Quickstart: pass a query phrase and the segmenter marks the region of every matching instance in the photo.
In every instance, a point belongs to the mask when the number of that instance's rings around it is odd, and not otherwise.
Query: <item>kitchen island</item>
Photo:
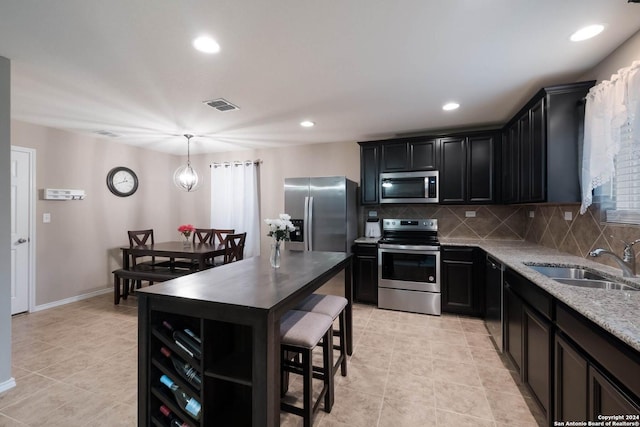
[[[345,296],[349,302],[346,312],[347,352],[352,353],[352,315],[351,254],[335,252],[290,252],[283,253],[280,269],[271,268],[268,257],[255,257],[192,274],[138,291],[138,426],[148,426],[161,419],[159,408],[163,403],[191,425],[234,425],[279,426],[280,408],[280,347],[279,324],[281,316],[344,269],[344,284]],[[158,382],[162,374],[169,375],[174,382],[202,405],[200,420],[190,417],[178,407],[168,389]],[[176,374],[172,364],[159,352],[162,347],[168,348],[195,369],[202,378],[200,388]],[[186,351],[175,341],[169,328],[179,331],[189,330],[200,342],[201,355]]]

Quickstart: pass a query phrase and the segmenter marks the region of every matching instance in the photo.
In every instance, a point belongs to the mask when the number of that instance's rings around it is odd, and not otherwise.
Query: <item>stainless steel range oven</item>
[[[440,260],[440,247],[437,237],[437,219],[384,219],[382,226],[383,231],[378,247],[378,306],[382,308],[437,315],[441,315]]]

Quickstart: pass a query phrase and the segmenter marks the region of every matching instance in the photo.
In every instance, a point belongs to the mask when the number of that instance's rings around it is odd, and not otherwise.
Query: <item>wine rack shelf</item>
[[[147,382],[150,391],[147,397],[150,414],[146,425],[168,426],[166,419],[158,410],[161,405],[167,406],[174,415],[193,427],[226,425],[243,426],[252,424],[252,329],[248,326],[228,323],[216,320],[193,317],[186,308],[184,315],[175,312],[181,308],[177,305],[171,307],[171,311],[153,309],[149,311],[148,340],[145,344],[147,365]],[[160,382],[161,375],[166,375],[183,391],[203,405],[200,420],[196,420],[180,407],[170,390]],[[176,343],[175,335],[164,323],[170,324],[174,331],[191,330],[201,342],[202,359],[193,357]],[[202,379],[202,384],[200,388],[188,381],[178,373],[172,361],[160,351],[164,347],[182,362],[186,362],[199,373]]]

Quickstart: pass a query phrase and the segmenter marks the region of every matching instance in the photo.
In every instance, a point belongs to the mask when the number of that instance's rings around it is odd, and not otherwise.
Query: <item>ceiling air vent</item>
[[[112,138],[116,138],[120,136],[116,134],[105,130],[96,130],[98,131],[94,131],[94,133],[99,135],[108,137]]]
[[[219,111],[225,112],[228,111],[237,110],[240,108],[239,107],[231,103],[223,98],[219,98],[217,99],[206,101],[204,101],[204,103],[215,109]]]

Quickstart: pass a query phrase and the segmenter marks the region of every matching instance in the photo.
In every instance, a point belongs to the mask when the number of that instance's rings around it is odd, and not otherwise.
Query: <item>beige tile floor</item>
[[[318,412],[314,425],[323,427],[346,426],[394,426],[538,426],[536,419],[541,419],[531,399],[514,378],[494,349],[481,320],[449,315],[438,317],[383,310],[364,305],[354,305],[354,352],[349,361],[349,376],[336,378],[336,402],[331,413]],[[134,297],[115,307],[109,294],[48,310],[14,317],[12,321],[13,345],[12,349],[13,373],[17,383],[15,388],[0,394],[0,427],[26,426],[136,426],[137,368],[137,315]],[[299,417],[283,413],[282,425],[293,426],[301,425]],[[293,376],[290,388],[292,401],[299,394],[301,381]]]

